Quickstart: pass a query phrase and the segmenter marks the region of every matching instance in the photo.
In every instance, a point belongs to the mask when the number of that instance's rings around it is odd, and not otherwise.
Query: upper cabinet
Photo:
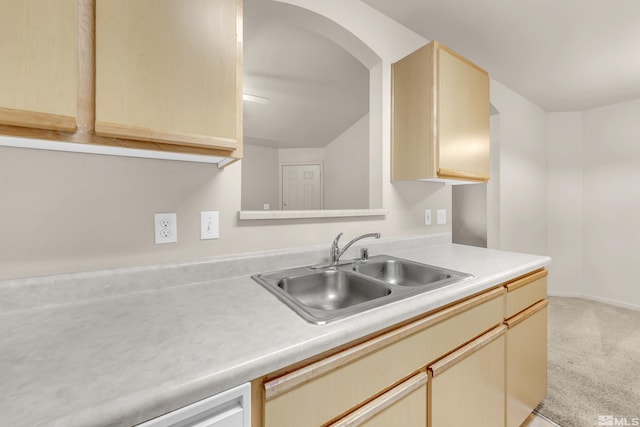
[[[0,137],[0,145],[127,156],[217,163],[221,168],[242,157],[242,0],[0,0],[0,51],[3,61],[0,71]]]
[[[0,0],[0,26],[2,33],[0,40],[0,55],[3,61],[0,71],[0,124],[67,131],[73,131],[76,127],[77,105],[77,59],[76,36],[76,0],[52,0],[48,1],[34,0]]]
[[[429,180],[456,183],[488,181],[490,166],[490,142],[489,119],[490,111],[489,78],[487,72],[436,41],[435,40],[392,65],[392,180]]]
[[[242,0],[97,0],[96,13],[96,107],[95,130],[97,135],[190,146],[234,150],[241,148],[242,134]]]

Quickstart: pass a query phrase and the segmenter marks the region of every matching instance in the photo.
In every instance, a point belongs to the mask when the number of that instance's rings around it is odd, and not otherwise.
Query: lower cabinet
[[[264,402],[259,408],[254,407],[254,427],[308,427],[330,425],[374,425],[392,414],[397,414],[404,405],[413,408],[406,416],[412,421],[406,425],[426,426],[427,410],[426,386],[412,391],[409,395],[396,391],[406,390],[407,382],[421,374],[425,381],[426,366],[503,323],[505,289],[501,287],[483,293],[396,328],[339,352],[327,356],[301,367],[288,370],[254,381],[254,400]],[[414,404],[420,394],[424,394],[423,405]],[[376,416],[361,417],[362,412],[369,414],[376,412]],[[395,396],[403,399],[389,399],[389,394]],[[372,411],[371,407],[388,409]],[[388,404],[397,400],[395,405]]]
[[[507,355],[506,410],[506,427],[518,427],[544,398],[547,391],[547,340],[548,300],[543,300],[532,306],[521,313],[507,320],[508,331],[506,337]]]
[[[518,427],[546,394],[546,270],[540,270],[402,325],[342,350],[319,355],[310,360],[252,381],[252,427],[316,427],[323,426],[344,427],[351,426],[456,427],[460,426],[491,427]],[[506,315],[506,310],[513,310],[514,315]]]
[[[504,426],[505,384],[505,326],[499,326],[437,362],[428,367],[429,376],[428,387],[429,400],[428,427],[456,427],[463,426],[486,427]]]
[[[330,427],[387,427],[392,426],[415,427],[426,427],[427,417],[427,382],[428,378],[426,373],[422,372],[385,393],[338,421],[330,425]]]

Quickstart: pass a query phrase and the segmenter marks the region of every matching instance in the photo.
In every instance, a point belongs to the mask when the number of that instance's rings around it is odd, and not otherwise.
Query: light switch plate
[[[424,221],[425,225],[431,225],[432,223],[432,213],[431,209],[425,209],[424,214]]]
[[[439,225],[446,224],[447,222],[447,218],[446,209],[437,209],[437,216],[436,223]]]
[[[156,213],[154,216],[155,244],[173,243],[177,242],[177,217],[176,213]]]
[[[214,239],[219,239],[219,211],[201,211],[201,240]]]

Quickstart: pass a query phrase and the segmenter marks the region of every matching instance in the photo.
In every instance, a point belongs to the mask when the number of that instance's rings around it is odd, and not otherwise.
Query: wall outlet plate
[[[438,225],[445,224],[447,223],[447,214],[446,209],[438,209],[437,212],[437,217],[436,221]]]
[[[431,225],[432,223],[432,213],[431,209],[425,209],[424,214],[424,221],[425,225]]]
[[[177,217],[176,213],[156,213],[154,216],[155,240],[155,244],[173,243],[177,242]]]
[[[219,211],[201,211],[201,240],[214,239],[219,239]]]

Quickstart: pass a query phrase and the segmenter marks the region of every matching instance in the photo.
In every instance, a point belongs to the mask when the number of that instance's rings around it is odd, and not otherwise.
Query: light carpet
[[[536,410],[543,415],[563,427],[588,427],[604,425],[640,425],[640,312],[582,299],[551,297],[549,315],[549,342],[548,391],[547,396]]]

